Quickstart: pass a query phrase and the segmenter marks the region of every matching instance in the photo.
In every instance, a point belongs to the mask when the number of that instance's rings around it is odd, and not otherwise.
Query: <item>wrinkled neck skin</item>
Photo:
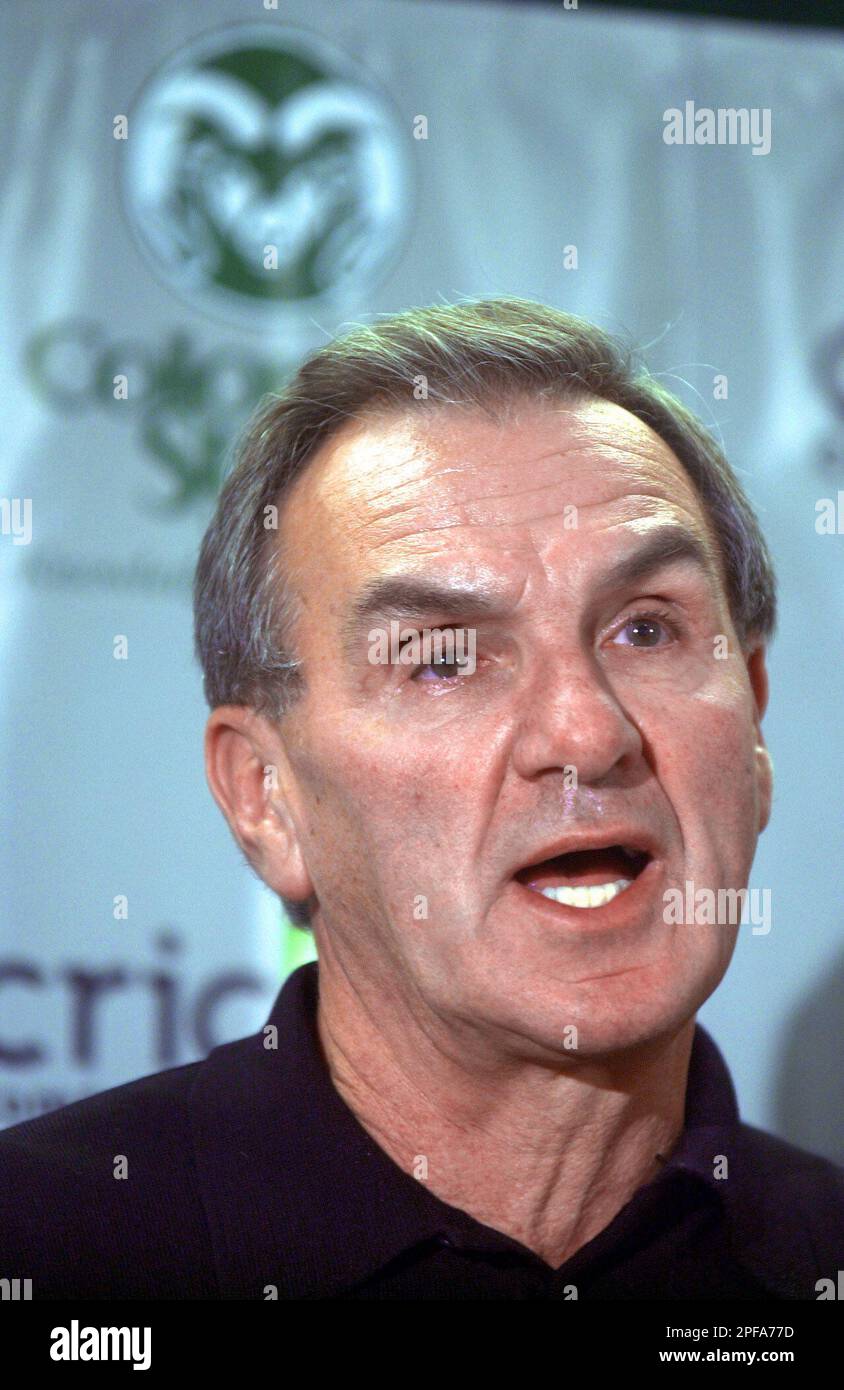
[[[423,1182],[436,1197],[525,1245],[551,1267],[558,1268],[611,1222],[639,1188],[656,1177],[682,1132],[687,1075],[695,1022],[694,1017],[674,1033],[605,1057],[573,1060],[570,1053],[542,1051],[525,1038],[480,1032],[474,1024],[436,1016],[417,996],[411,1003],[396,979],[390,989],[376,982],[361,990],[332,953],[330,942],[318,932],[320,960],[319,1040],[336,1090],[362,1126],[403,1171]]]

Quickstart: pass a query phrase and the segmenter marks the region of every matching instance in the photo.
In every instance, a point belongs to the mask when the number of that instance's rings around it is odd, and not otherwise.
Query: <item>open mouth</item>
[[[515,875],[516,880],[524,886],[564,906],[587,909],[602,907],[629,889],[646,868],[651,859],[649,852],[620,844],[605,847],[564,853],[521,869]]]

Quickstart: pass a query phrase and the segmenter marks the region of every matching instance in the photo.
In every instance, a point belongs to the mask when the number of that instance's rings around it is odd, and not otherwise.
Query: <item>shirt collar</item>
[[[361,1125],[333,1086],[317,1034],[318,962],[301,965],[286,980],[261,1033],[215,1048],[198,1070],[190,1099],[195,1157],[222,1296],[264,1298],[266,1285],[275,1286],[279,1298],[329,1297],[360,1282],[410,1247],[457,1229],[480,1229],[473,1219],[440,1201],[419,1181],[402,1171]],[[697,1024],[690,1058],[684,1129],[664,1167],[696,1176],[735,1215],[736,1257],[776,1294],[794,1285],[794,1251],[771,1250],[768,1238],[770,1216],[758,1191],[758,1173],[750,1171],[736,1097],[728,1069],[713,1039]],[[514,1248],[509,1236],[489,1231],[489,1248]],[[716,1156],[727,1157],[728,1178],[715,1178]]]

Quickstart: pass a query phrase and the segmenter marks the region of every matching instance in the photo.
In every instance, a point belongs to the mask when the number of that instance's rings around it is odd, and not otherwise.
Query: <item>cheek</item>
[[[364,747],[358,741],[334,749],[334,766],[325,774],[327,814],[314,816],[316,834],[311,838],[310,853],[326,907],[368,923],[369,929],[405,933],[409,949],[422,949],[427,938],[426,926],[448,922],[461,914],[458,904],[470,901],[477,836],[470,818],[478,795],[466,772],[429,756],[409,756],[384,743]]]
[[[716,857],[729,879],[748,871],[757,839],[758,794],[755,751],[755,733],[748,696],[740,685],[731,683],[716,696],[697,696],[654,720],[648,734],[656,775],[678,821],[688,852],[696,858]]]
[[[482,794],[477,782],[486,760],[474,760],[450,740],[410,738],[388,725],[335,720],[311,732],[308,755],[299,757],[297,772],[307,787],[312,819],[324,837],[328,831],[336,854],[347,861],[354,860],[379,876],[406,873],[410,865],[447,871],[456,868],[472,837],[471,816]]]
[[[693,691],[655,701],[643,711],[639,724],[654,757],[666,771],[696,790],[726,802],[735,796],[737,787],[745,787],[753,781],[756,742],[752,697],[743,662],[736,657],[721,671],[717,671],[717,663],[710,662],[710,679]]]

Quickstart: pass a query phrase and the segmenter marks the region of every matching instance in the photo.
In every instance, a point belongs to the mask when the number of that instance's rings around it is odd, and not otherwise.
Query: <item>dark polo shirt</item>
[[[278,1029],[277,1049],[266,1048],[264,1032],[214,1049],[204,1061],[178,1067],[104,1092],[0,1133],[0,1278],[31,1278],[33,1298],[264,1298],[511,1299],[816,1299],[816,1281],[844,1269],[844,1170],[740,1121],[731,1076],[713,1040],[698,1024],[691,1059],[683,1134],[655,1180],[640,1188],[607,1227],[556,1271],[518,1242],[443,1202],[380,1149],[334,1090],[315,1029],[319,967],[311,962],[289,976],[267,1021]],[[719,1154],[727,1160],[727,1178],[713,1176]],[[123,1155],[127,1177],[117,1178]]]

